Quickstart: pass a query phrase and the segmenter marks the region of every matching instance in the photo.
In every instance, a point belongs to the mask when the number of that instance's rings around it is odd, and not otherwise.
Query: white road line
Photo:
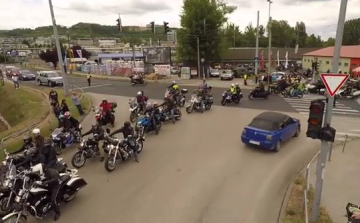
[[[360,137],[360,134],[345,132],[336,132],[336,135],[346,136],[347,135],[353,137]]]
[[[87,89],[100,87],[109,86],[113,84],[103,84],[101,85],[96,85],[83,87],[77,88],[73,88],[76,89]]]

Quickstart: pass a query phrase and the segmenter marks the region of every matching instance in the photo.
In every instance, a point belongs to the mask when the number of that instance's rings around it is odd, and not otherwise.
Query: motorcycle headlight
[[[11,187],[12,186],[10,180],[8,179],[6,179],[3,184],[4,187]]]
[[[84,147],[85,143],[84,145],[84,142],[81,142],[80,145],[80,147]]]
[[[139,125],[141,125],[143,123],[140,121],[136,123]]]

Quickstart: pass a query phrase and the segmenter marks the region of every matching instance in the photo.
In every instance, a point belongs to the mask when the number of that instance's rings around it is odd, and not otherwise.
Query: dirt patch
[[[0,120],[0,133],[1,133],[8,130],[7,125],[5,123],[4,124],[2,120]]]
[[[288,203],[286,209],[286,214],[282,222],[285,223],[302,223],[306,222],[305,219],[305,215],[303,209],[303,198],[305,183],[304,177],[302,175],[298,177],[297,177],[293,183],[290,188],[291,192]],[[321,208],[320,213],[319,221],[312,223],[333,223],[333,222],[329,215],[324,208]],[[314,198],[314,191],[313,187],[311,187],[308,193],[308,209],[309,209],[308,213],[311,214],[313,200]]]

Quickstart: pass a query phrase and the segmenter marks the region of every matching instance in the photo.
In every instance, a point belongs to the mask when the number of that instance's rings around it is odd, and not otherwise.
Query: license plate
[[[255,145],[260,145],[260,142],[255,141],[251,140],[248,142]]]

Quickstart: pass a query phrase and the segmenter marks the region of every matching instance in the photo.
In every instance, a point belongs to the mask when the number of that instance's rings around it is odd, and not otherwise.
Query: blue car
[[[254,145],[266,150],[277,152],[281,149],[281,144],[286,141],[290,140],[291,138],[296,137],[300,134],[301,126],[300,121],[285,114],[274,112],[263,112],[254,118],[249,125],[245,127],[242,133],[241,138],[242,142],[247,145]]]

